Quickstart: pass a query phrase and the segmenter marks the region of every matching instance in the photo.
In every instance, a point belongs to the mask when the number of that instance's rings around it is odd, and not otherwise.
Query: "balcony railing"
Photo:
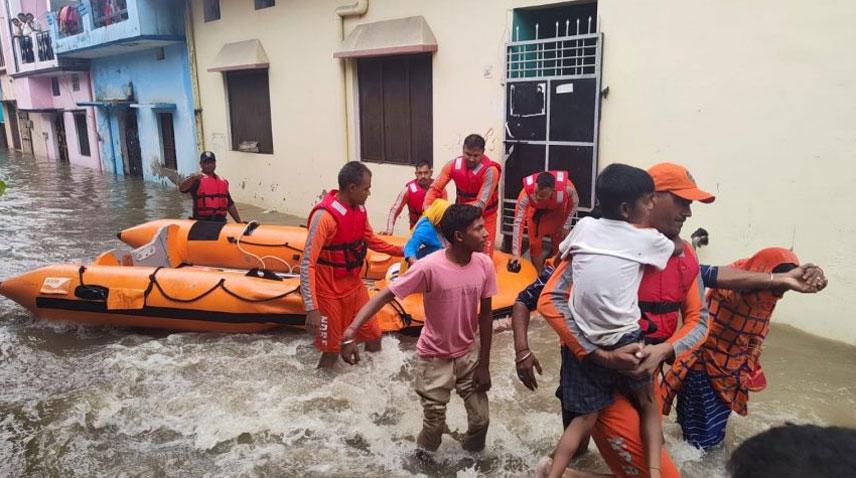
[[[46,61],[53,60],[55,57],[50,32],[45,31],[35,33],[38,57],[39,61]]]
[[[129,16],[128,13],[127,0],[92,0],[93,16],[93,25],[95,29],[128,20]]]
[[[19,58],[20,63],[25,64],[35,63],[36,59],[33,47],[33,38],[30,36],[17,36],[13,38],[13,45],[14,45]]]

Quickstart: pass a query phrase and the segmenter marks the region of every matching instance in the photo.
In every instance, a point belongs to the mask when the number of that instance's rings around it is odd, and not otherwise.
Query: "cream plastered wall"
[[[700,184],[718,195],[716,204],[695,206],[695,216],[684,226],[686,235],[701,225],[711,232],[711,245],[700,252],[703,263],[724,264],[769,245],[793,246],[801,258],[822,264],[831,281],[827,290],[817,296],[788,295],[780,305],[775,319],[819,335],[856,345],[856,329],[850,316],[850,293],[856,291],[856,281],[845,272],[856,268],[851,184],[856,180],[856,169],[851,160],[856,148],[856,57],[851,51],[856,42],[856,5],[840,0],[818,2],[755,0],[751,2],[684,0],[602,0],[598,5],[599,25],[605,36],[603,83],[610,93],[603,101],[600,131],[600,167],[620,161],[644,167],[663,160],[687,164]],[[338,44],[338,21],[334,8],[347,2],[295,0],[255,12],[250,1],[221,1],[221,20],[203,23],[201,0],[192,1],[206,148],[218,152],[218,170],[229,179],[236,199],[304,217],[324,189],[335,187],[337,171],[346,160],[358,158],[352,64],[347,67],[347,99],[343,102],[339,60],[331,57]],[[488,141],[487,153],[496,160],[502,160],[504,48],[512,9],[551,2],[480,0],[467,2],[370,0],[367,15],[345,21],[346,34],[359,23],[423,15],[439,41],[433,60],[433,128],[435,169],[459,153],[461,140],[469,133],[495,131]],[[224,43],[259,38],[269,55],[274,155],[245,154],[229,150],[228,116],[222,75],[205,71]],[[389,204],[412,173],[412,167],[369,164],[375,176],[368,206],[375,229],[382,229]],[[345,114],[349,123],[350,147],[346,155]],[[395,232],[403,233],[407,220],[401,217]]]
[[[255,11],[250,1],[221,1],[221,20],[203,23],[201,0],[192,3],[206,148],[218,153],[218,170],[230,181],[233,198],[305,217],[324,189],[336,188],[336,173],[347,160],[359,159],[353,63],[346,63],[348,118],[351,131],[347,156],[345,137],[345,110],[339,60],[332,57],[339,44],[337,7],[349,2],[305,1],[278,2],[276,7]],[[350,32],[357,24],[420,15],[424,16],[438,40],[438,51],[433,57],[433,126],[435,170],[460,153],[463,138],[471,133],[488,134],[487,155],[502,162],[502,148],[504,47],[511,8],[544,3],[483,0],[468,2],[464,11],[455,1],[434,2],[370,0],[367,15],[345,21],[345,33]],[[229,151],[228,118],[222,75],[206,71],[224,43],[259,38],[270,60],[270,88],[274,145],[274,155],[249,154]],[[413,167],[367,163],[373,172],[373,193],[367,205],[373,226],[383,230],[388,209],[405,182],[413,178]],[[396,233],[407,233],[406,213],[398,221]]]
[[[699,251],[702,262],[723,265],[770,245],[792,246],[801,259],[822,264],[831,282],[827,290],[816,296],[787,295],[777,308],[776,320],[828,338],[856,345],[856,321],[853,317],[856,261],[854,214],[856,170],[856,57],[851,50],[856,43],[856,3],[840,0],[817,2],[792,1],[676,0],[652,2],[608,0],[599,3],[600,28],[605,37],[603,86],[610,89],[602,103],[600,164],[623,162],[643,166],[667,160],[687,165],[699,184],[717,195],[716,203],[694,205],[694,216],[684,227],[685,236],[700,226],[710,231],[711,245]]]

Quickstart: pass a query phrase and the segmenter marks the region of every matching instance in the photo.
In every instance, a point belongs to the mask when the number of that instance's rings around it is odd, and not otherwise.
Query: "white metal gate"
[[[580,195],[580,211],[590,211],[594,204],[594,183],[597,173],[597,153],[603,34],[598,32],[592,18],[587,21],[577,18],[575,22],[555,23],[552,37],[538,39],[540,26],[535,26],[535,40],[518,41],[517,31],[506,47],[506,113],[505,134],[506,158],[503,190],[502,233],[510,237],[516,200],[522,186],[522,179],[535,172],[549,170],[567,170]]]

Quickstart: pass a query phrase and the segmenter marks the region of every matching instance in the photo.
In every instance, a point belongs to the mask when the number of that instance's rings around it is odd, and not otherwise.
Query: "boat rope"
[[[244,249],[241,245],[241,238],[250,231],[258,227],[259,223],[256,221],[249,221],[240,235],[235,239],[235,243],[239,251],[257,260],[260,265],[260,269],[266,270],[267,266],[264,259],[271,259],[279,262],[285,265],[288,271],[288,273],[293,274],[293,266],[281,258],[269,255],[263,256],[259,256]],[[253,245],[252,243],[247,245]]]
[[[221,278],[216,284],[204,292],[193,298],[185,299],[174,297],[165,291],[157,279],[157,274],[163,267],[158,267],[149,277],[149,284],[143,295],[147,299],[153,289],[157,288],[161,295],[165,298],[171,301],[181,303],[190,303],[198,301],[212,293],[219,288],[231,296],[244,302],[253,303],[259,303],[272,301],[284,298],[298,291],[299,287],[293,289],[278,295],[264,298],[250,298],[244,297],[226,287],[225,282],[226,278]]]

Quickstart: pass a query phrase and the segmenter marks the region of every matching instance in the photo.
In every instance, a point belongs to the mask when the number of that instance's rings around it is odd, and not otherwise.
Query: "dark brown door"
[[[138,123],[137,115],[135,110],[130,109],[126,112],[125,121],[125,147],[127,155],[127,172],[131,177],[143,177],[143,171],[140,144],[139,140]]]
[[[55,118],[54,125],[59,155],[59,159],[64,162],[68,162],[69,160],[67,141],[64,120],[64,116],[63,112],[58,112]]]
[[[8,103],[8,116],[10,125],[11,137],[12,135],[13,148],[16,150],[21,150],[21,145],[20,134],[19,130],[18,115],[17,109],[14,103]]]

